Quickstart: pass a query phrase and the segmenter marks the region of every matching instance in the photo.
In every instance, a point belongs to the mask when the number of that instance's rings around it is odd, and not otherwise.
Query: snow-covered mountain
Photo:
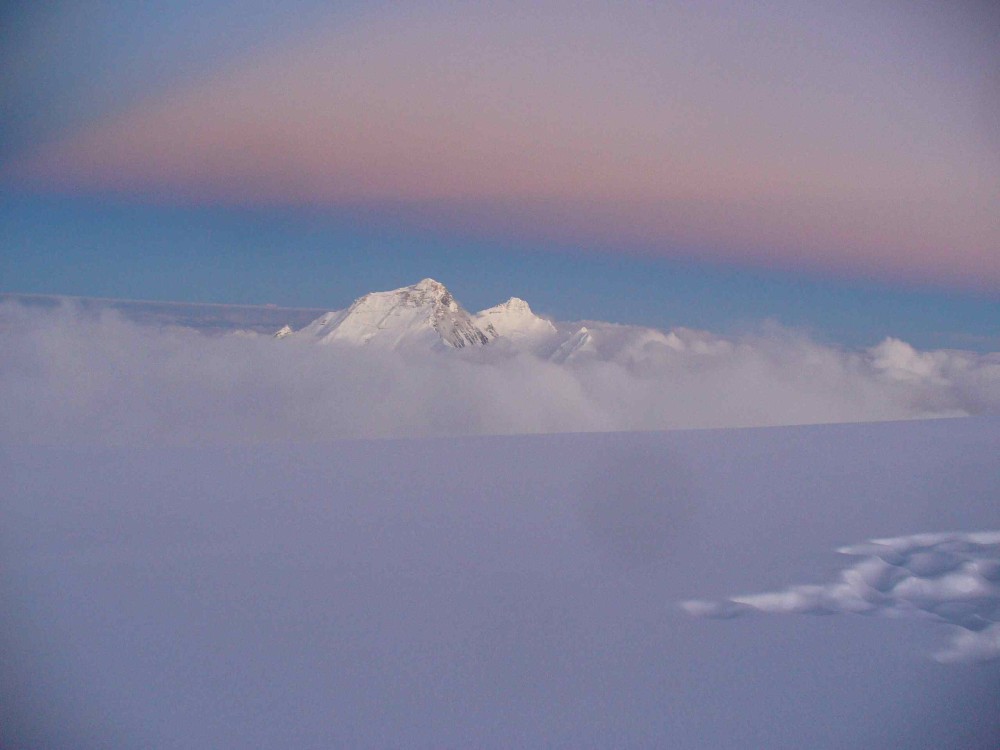
[[[534,314],[526,301],[512,296],[508,301],[482,311],[475,315],[474,319],[479,326],[493,336],[501,336],[515,340],[538,339],[557,334],[557,328],[549,321]]]
[[[728,343],[708,334],[682,329],[665,332],[650,328],[595,321],[555,322],[535,314],[526,300],[514,297],[500,304],[470,315],[442,283],[428,278],[416,284],[385,292],[372,292],[361,297],[345,310],[327,312],[297,332],[286,326],[274,335],[278,338],[293,337],[327,343],[374,346],[390,349],[405,347],[456,348],[490,346],[505,354],[529,353],[558,364],[609,361],[631,366],[684,350],[706,354]]]
[[[491,337],[478,327],[470,315],[461,307],[443,284],[428,278],[414,285],[384,292],[372,292],[361,297],[345,310],[326,313],[294,335],[304,338],[314,338],[323,343],[342,343],[360,345],[372,345],[389,348],[419,344],[430,346],[442,344],[455,348],[488,344]]]
[[[344,310],[327,312],[296,332],[288,325],[273,334],[276,339],[308,341],[345,346],[414,351],[466,349],[483,350],[474,357],[494,361],[525,355],[565,367],[586,369],[593,365],[614,364],[636,374],[669,372],[678,367],[702,366],[731,361],[742,345],[744,356],[752,356],[753,345],[720,335],[680,327],[665,331],[647,327],[590,320],[570,322],[553,321],[535,314],[525,300],[513,297],[502,303],[470,315],[442,283],[428,278],[413,285],[389,291],[365,294]],[[992,382],[999,370],[995,356],[984,358],[962,352],[918,352],[904,342],[888,338],[879,345],[849,356],[849,367],[863,368],[881,381],[938,386],[983,367],[987,369],[986,382]]]
[[[560,331],[553,322],[534,314],[527,302],[517,297],[513,297],[505,302],[477,313],[474,318],[478,326],[497,344],[506,345],[516,351],[523,351],[544,357],[550,355],[561,339]]]

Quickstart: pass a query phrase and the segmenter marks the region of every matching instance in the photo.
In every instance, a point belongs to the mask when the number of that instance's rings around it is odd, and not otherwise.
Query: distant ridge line
[[[88,301],[107,303],[158,305],[182,307],[201,306],[200,307],[279,310],[294,311],[325,312],[328,307],[292,307],[269,304],[250,304],[207,302],[191,302],[187,301],[97,297],[78,295],[7,292],[0,292],[0,299],[51,301],[71,300]]]

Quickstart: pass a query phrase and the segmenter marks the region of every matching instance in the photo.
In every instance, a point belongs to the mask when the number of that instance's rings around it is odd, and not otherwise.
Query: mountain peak
[[[528,314],[533,314],[529,304],[523,299],[516,297],[511,297],[505,302],[497,306],[511,312],[523,313]]]
[[[536,317],[526,301],[517,297],[510,297],[507,301],[481,311],[477,316],[509,316],[511,315]]]
[[[487,334],[523,342],[530,339],[540,343],[555,334],[556,330],[552,323],[534,314],[526,301],[517,297],[511,297],[505,302],[477,313],[474,319]]]
[[[446,288],[442,283],[430,278],[425,278],[410,287],[419,291],[442,291],[447,292]]]
[[[356,300],[351,309],[359,308],[365,306],[381,309],[397,304],[406,307],[436,306],[444,308],[451,312],[455,312],[461,309],[445,285],[431,278],[426,278],[412,285],[384,292],[371,292]]]
[[[327,342],[338,341],[357,344],[378,344],[393,348],[418,339],[432,342],[441,341],[452,347],[459,348],[469,345],[483,345],[489,343],[489,337],[477,327],[469,315],[456,301],[444,285],[432,278],[426,278],[415,284],[389,291],[369,293],[357,299],[347,310],[322,316],[308,327],[310,333]]]

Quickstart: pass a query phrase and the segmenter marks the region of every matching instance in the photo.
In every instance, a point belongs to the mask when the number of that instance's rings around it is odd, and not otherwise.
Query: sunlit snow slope
[[[344,311],[327,313],[304,328],[299,335],[306,337],[314,337],[323,343],[340,342],[350,344],[369,344],[393,348],[408,344],[422,344],[429,346],[440,341],[452,347],[459,348],[470,345],[485,345],[489,339],[443,285],[431,279],[425,279],[415,285],[386,292],[375,292],[364,295]]]

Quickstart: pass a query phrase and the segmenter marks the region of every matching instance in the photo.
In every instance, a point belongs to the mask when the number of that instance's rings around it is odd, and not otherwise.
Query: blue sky
[[[479,309],[516,294],[554,317],[739,331],[773,320],[829,341],[862,346],[894,334],[920,346],[1000,350],[999,132],[994,92],[998,57],[990,42],[1000,16],[981,3],[839,4],[773,2],[694,9],[678,4],[609,16],[596,5],[569,16],[560,2],[478,6],[471,11],[432,1],[405,12],[378,3],[232,2],[123,4],[98,0],[8,12],[0,29],[0,65],[8,74],[0,101],[0,291],[337,308],[368,290],[392,288],[430,276],[447,283],[466,306]]]
[[[444,234],[401,227],[386,218],[324,211],[159,207],[72,198],[7,198],[0,202],[5,251],[0,257],[1,291],[119,298],[337,308],[368,291],[406,285],[429,275],[446,283],[466,307],[479,310],[512,296],[523,296],[540,312],[563,320],[589,318],[666,327],[683,326],[735,333],[771,321],[803,330],[820,339],[852,345],[870,345],[891,334],[921,347],[955,347],[984,351],[999,348],[1000,301],[986,294],[835,279],[768,270],[608,254]]]

